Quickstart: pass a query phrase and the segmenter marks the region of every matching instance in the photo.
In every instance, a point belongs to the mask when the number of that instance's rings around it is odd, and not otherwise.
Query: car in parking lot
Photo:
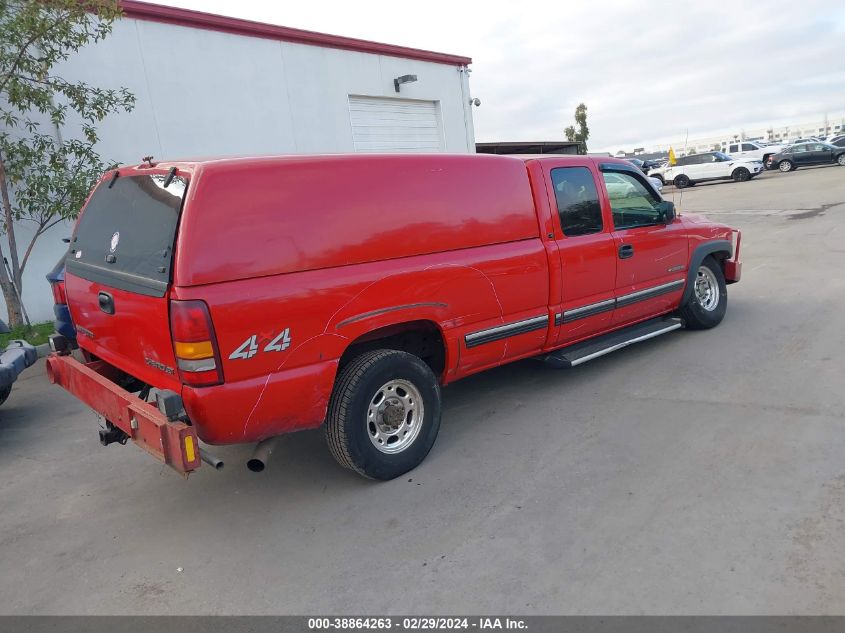
[[[23,340],[10,340],[4,349],[0,349],[0,404],[4,403],[9,397],[13,384],[23,370],[35,363],[37,359],[37,352],[35,347]],[[4,321],[0,320],[0,334],[8,334],[10,329]]]
[[[46,277],[50,285],[54,302],[54,324],[56,332],[64,336],[72,348],[77,348],[76,337],[76,330],[72,321],[67,303],[65,287],[65,266],[66,254],[63,254]]]
[[[734,158],[718,151],[683,156],[678,158],[675,165],[669,165],[664,168],[651,171],[649,175],[659,179],[665,183],[670,182],[679,188],[683,188],[694,185],[700,182],[716,180],[733,180],[737,182],[745,182],[759,174],[763,169],[763,164],[760,160],[738,158]]]
[[[766,166],[769,158],[783,149],[783,145],[768,145],[754,141],[737,141],[728,144],[725,152],[733,158],[759,160]]]
[[[845,167],[845,147],[818,142],[819,143],[801,143],[789,146],[779,153],[770,157],[770,166],[782,172],[790,172],[802,166],[829,164],[837,164]]]

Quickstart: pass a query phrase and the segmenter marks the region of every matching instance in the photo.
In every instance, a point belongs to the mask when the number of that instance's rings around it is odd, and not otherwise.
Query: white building
[[[100,125],[100,156],[122,163],[137,163],[146,155],[167,159],[229,155],[373,151],[386,152],[475,152],[468,74],[469,58],[258,23],[175,8],[127,0],[122,3],[125,17],[116,23],[111,36],[71,58],[59,71],[62,76],[101,87],[126,87],[138,98],[132,113],[111,116]],[[52,319],[52,297],[44,277],[67,247],[60,240],[70,234],[70,226],[58,226],[40,238],[25,273],[23,299],[33,321]],[[28,226],[18,226],[18,242],[28,243]],[[66,139],[79,132],[71,124],[61,130]]]

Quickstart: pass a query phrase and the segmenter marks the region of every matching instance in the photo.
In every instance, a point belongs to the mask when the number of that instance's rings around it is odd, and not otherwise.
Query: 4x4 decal
[[[236,360],[241,359],[248,360],[257,354],[259,349],[258,339],[258,335],[253,334],[248,338],[234,351],[227,357],[231,360]],[[274,352],[286,350],[290,345],[291,341],[289,328],[286,328],[274,338],[263,348],[263,352]]]

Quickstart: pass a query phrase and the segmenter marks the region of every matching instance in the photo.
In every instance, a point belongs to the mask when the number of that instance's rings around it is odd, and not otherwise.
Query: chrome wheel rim
[[[779,170],[782,172],[786,172],[790,171],[791,167],[791,164],[786,161],[779,163]]]
[[[842,166],[845,166],[845,154],[843,154],[839,156],[837,160],[838,164]]]
[[[381,452],[387,454],[396,454],[408,448],[419,435],[424,417],[424,406],[420,391],[409,381],[401,379],[394,379],[381,386],[369,401],[365,424],[370,441]]]
[[[696,299],[699,304],[704,310],[709,311],[715,310],[719,302],[720,296],[720,292],[718,283],[714,274],[708,266],[701,266],[698,270],[696,278],[694,291]]]

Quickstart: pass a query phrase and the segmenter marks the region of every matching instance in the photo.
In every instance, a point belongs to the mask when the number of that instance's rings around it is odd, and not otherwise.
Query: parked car
[[[56,332],[64,336],[67,340],[70,346],[75,349],[77,347],[76,338],[76,331],[72,321],[67,303],[64,278],[65,274],[65,266],[66,254],[61,257],[53,268],[46,276],[47,279],[50,284],[54,302],[54,314],[55,318],[54,323]]]
[[[825,143],[800,143],[786,148],[781,152],[771,157],[770,162],[771,166],[783,172],[790,172],[802,166],[825,164],[837,164],[845,167],[845,148]]]
[[[845,135],[839,135],[841,136],[836,136],[830,139],[829,143],[838,147],[845,147]]]
[[[441,387],[474,373],[531,356],[560,367],[575,366],[625,346],[681,328],[713,328],[723,319],[727,306],[726,284],[740,280],[739,231],[695,215],[677,216],[672,202],[662,200],[639,170],[623,160],[590,156],[400,155],[337,155],[269,157],[125,166],[105,174],[90,197],[75,227],[66,264],[65,290],[84,361],[69,355],[64,337],[54,335],[47,375],[108,420],[99,437],[104,445],[131,439],[162,461],[185,473],[219,461],[197,445],[259,442],[250,464],[260,471],[275,436],[324,425],[330,451],[340,464],[373,479],[393,479],[418,465],[433,447],[441,421]],[[629,184],[622,198],[609,193],[608,182]],[[155,405],[146,401],[152,387],[158,391]]]
[[[663,182],[659,178],[648,176],[648,180],[652,187],[659,193],[657,194],[662,194],[663,186]]]
[[[607,173],[604,178],[606,190],[611,198],[622,198],[637,194],[638,189],[635,186],[634,181],[619,174],[613,173]]]
[[[653,170],[650,174],[664,182],[672,182],[676,187],[681,188],[694,185],[700,182],[716,180],[733,180],[737,182],[742,182],[750,180],[761,172],[763,168],[762,162],[757,160],[738,158],[733,158],[721,152],[716,151],[679,157],[674,166],[668,166],[662,169]]]
[[[10,340],[0,355],[0,406],[7,400],[11,392],[12,386],[22,372],[37,361],[37,351],[34,346],[22,340]],[[7,334],[11,331],[4,321],[0,320],[0,334]]]
[[[640,168],[648,175],[652,169],[660,167],[664,165],[668,162],[667,159],[649,159],[644,161],[643,162],[643,166]]]
[[[758,160],[762,162],[764,166],[768,163],[768,158],[782,150],[783,146],[775,144],[769,145],[754,141],[737,141],[727,145],[727,154],[736,159],[747,159]]]

